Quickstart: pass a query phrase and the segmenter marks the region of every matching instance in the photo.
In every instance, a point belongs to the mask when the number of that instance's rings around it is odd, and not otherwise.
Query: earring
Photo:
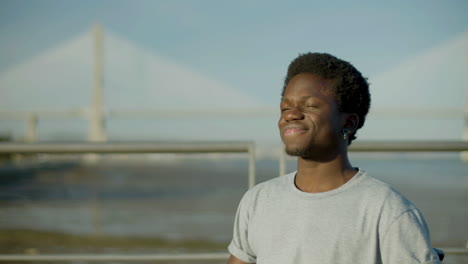
[[[343,135],[343,139],[346,140],[347,140],[348,135],[349,131],[349,129],[346,129],[346,128],[342,130]]]

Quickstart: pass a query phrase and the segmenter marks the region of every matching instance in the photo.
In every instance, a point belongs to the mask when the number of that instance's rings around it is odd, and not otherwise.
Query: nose
[[[291,107],[290,109],[286,110],[285,115],[285,120],[287,121],[302,120],[304,117],[302,110],[298,107]]]

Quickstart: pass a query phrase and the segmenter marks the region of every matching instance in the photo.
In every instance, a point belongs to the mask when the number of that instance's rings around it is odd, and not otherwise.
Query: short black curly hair
[[[348,62],[326,53],[306,53],[300,55],[290,63],[285,80],[281,96],[283,97],[286,88],[290,80],[295,76],[301,73],[310,73],[322,78],[335,81],[335,89],[334,93],[340,111],[346,113],[356,113],[359,117],[358,129],[364,125],[365,119],[370,107],[370,99],[369,84],[366,78],[352,65]],[[355,132],[348,137],[348,145],[356,138]]]

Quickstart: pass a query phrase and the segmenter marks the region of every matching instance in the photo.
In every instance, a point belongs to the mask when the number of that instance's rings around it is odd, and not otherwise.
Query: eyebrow
[[[312,98],[317,99],[321,101],[323,101],[323,99],[318,96],[312,95],[310,96],[301,96],[299,100],[302,101],[306,101],[308,99]],[[281,99],[281,102],[285,102],[290,101],[290,99],[283,96]]]

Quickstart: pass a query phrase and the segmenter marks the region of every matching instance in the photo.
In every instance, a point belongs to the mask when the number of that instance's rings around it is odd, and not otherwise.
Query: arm
[[[228,251],[231,255],[228,261],[228,264],[241,264],[256,263],[256,255],[250,246],[249,235],[249,220],[252,213],[252,205],[250,199],[252,194],[249,190],[242,198],[239,204],[235,218],[234,224],[233,237],[231,242],[228,247]]]
[[[238,259],[232,255],[231,255],[229,259],[227,264],[249,264]]]

